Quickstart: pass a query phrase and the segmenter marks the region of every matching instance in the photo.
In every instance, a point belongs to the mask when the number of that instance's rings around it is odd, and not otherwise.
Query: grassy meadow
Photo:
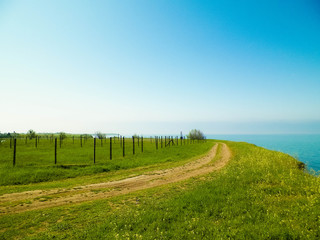
[[[94,164],[94,138],[82,139],[82,147],[80,142],[80,138],[74,138],[70,137],[63,140],[61,146],[59,140],[57,146],[57,164],[54,163],[55,157],[54,152],[55,146],[54,142],[49,139],[40,139],[35,148],[35,139],[25,141],[25,139],[17,139],[16,156],[16,164],[13,168],[13,144],[10,149],[10,140],[8,139],[0,145],[0,186],[23,185],[34,183],[48,182],[56,180],[61,180],[83,176],[95,175],[100,173],[113,172],[118,172],[125,169],[135,169],[161,163],[163,164],[168,163],[174,164],[181,161],[185,161],[195,156],[201,155],[211,148],[212,142],[194,142],[187,140],[175,142],[175,145],[166,146],[163,138],[162,149],[159,141],[157,150],[155,139],[147,138],[143,140],[143,153],[141,138],[139,142],[135,138],[135,154],[133,154],[133,141],[129,138],[125,138],[125,158],[123,154],[122,144],[118,138],[112,138],[112,160],[110,160],[110,139],[97,139],[96,144],[96,155]]]
[[[115,197],[78,204],[14,214],[2,215],[0,219],[0,238],[5,239],[320,239],[320,179],[304,171],[298,161],[287,154],[268,150],[245,143],[226,142],[233,154],[232,158],[226,167],[219,171],[180,182]],[[216,141],[210,139],[207,143],[164,149],[152,152],[160,155],[154,166],[181,164],[186,159],[205,153]],[[136,157],[146,164],[150,164],[146,153]],[[119,171],[131,171],[144,168],[133,168]],[[187,154],[182,157],[173,156],[179,154]],[[103,174],[113,174],[111,171]],[[167,158],[171,159],[168,164]]]

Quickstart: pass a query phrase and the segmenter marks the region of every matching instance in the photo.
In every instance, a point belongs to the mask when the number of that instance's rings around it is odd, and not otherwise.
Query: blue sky
[[[26,132],[29,128],[39,132],[54,132],[58,131],[73,132],[118,132],[122,134],[170,134],[197,128],[209,134],[238,133],[320,133],[320,5],[316,0],[296,1],[167,1],[163,0],[153,1],[146,0],[134,1],[12,1],[0,0],[0,73],[1,105],[0,132]]]

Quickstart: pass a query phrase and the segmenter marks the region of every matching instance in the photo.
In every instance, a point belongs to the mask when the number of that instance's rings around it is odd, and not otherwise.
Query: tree
[[[188,137],[189,139],[194,140],[201,140],[205,139],[205,137],[203,133],[199,130],[195,129],[193,129],[189,132]]]
[[[59,134],[60,139],[62,140],[66,138],[67,137],[66,134],[67,133],[61,132]]]
[[[97,135],[98,139],[104,139],[106,136],[107,135],[100,132],[96,132],[96,137]]]
[[[0,138],[7,138],[11,136],[7,134],[9,133],[1,133],[0,131]]]
[[[30,129],[29,131],[28,129],[27,135],[29,139],[32,139],[36,137],[36,132],[34,130]]]

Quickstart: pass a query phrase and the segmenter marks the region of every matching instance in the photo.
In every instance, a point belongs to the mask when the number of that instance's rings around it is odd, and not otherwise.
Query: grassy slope
[[[218,173],[213,173],[208,176],[166,186],[147,190],[115,198],[85,203],[77,205],[4,216],[0,220],[2,236],[10,238],[17,237],[33,239],[69,238],[88,239],[231,239],[319,239],[320,235],[320,180],[298,169],[296,160],[285,154],[266,150],[249,144],[227,142],[233,153],[233,158],[227,167]]]

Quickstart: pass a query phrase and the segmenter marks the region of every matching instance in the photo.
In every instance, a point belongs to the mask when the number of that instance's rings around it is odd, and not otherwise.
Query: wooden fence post
[[[133,156],[135,153],[135,140],[134,136],[132,136],[133,144]]]
[[[112,160],[112,137],[110,137],[110,160]]]
[[[80,135],[80,143],[82,149],[82,135]]]
[[[125,157],[125,137],[123,137],[123,144],[122,142],[123,150],[123,157]]]
[[[13,166],[15,166],[16,160],[16,138],[14,138],[13,142],[14,140],[14,145],[13,158]]]
[[[55,138],[55,153],[54,151],[55,155],[55,164],[57,164],[57,138]]]
[[[143,137],[141,137],[141,150],[143,153]]]
[[[37,149],[37,137],[35,137],[35,146]]]
[[[95,165],[96,151],[96,138],[94,138],[94,163]]]
[[[162,135],[160,140],[161,144],[161,148],[163,148],[163,139]]]

